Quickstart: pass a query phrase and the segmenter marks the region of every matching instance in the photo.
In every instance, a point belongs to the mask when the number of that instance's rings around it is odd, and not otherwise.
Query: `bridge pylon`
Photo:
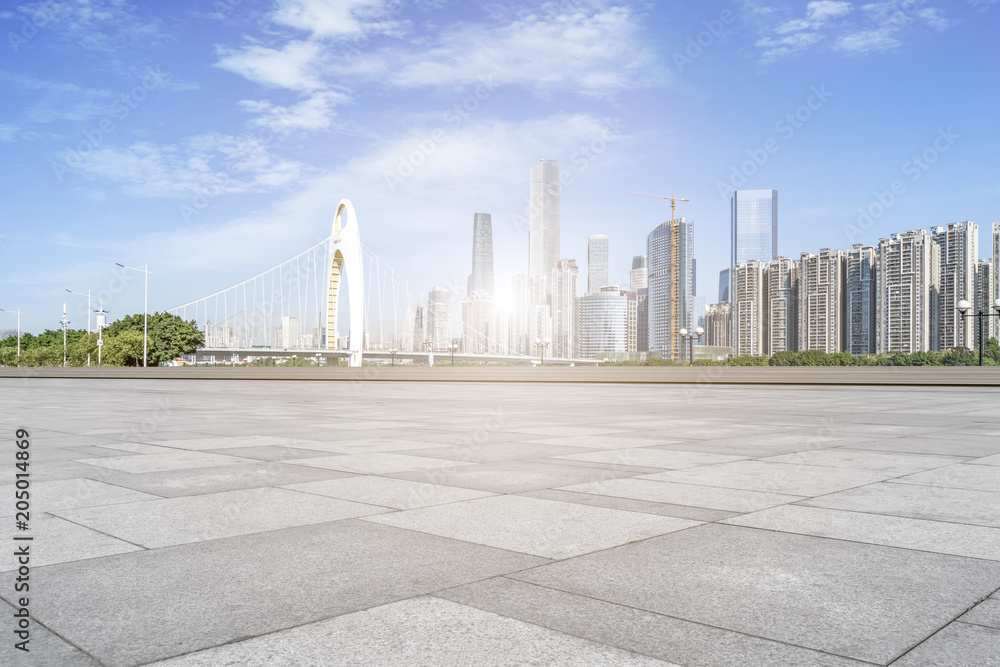
[[[345,198],[339,202],[333,224],[333,231],[330,241],[330,265],[327,296],[326,318],[326,346],[328,350],[337,350],[337,318],[342,276],[346,277],[348,289],[349,305],[349,367],[360,367],[362,363],[365,324],[364,315],[364,288],[362,262],[362,247],[359,234],[356,214],[352,203]]]

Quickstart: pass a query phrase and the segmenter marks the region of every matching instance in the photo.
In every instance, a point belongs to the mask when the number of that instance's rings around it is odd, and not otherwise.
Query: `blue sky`
[[[74,326],[86,326],[85,302],[63,290],[111,292],[111,320],[142,309],[141,278],[121,279],[114,262],[151,266],[150,308],[161,310],[221,289],[283,261],[328,235],[337,201],[349,197],[359,213],[362,241],[423,291],[436,284],[463,286],[470,269],[473,213],[493,214],[498,287],[527,267],[528,172],[539,159],[558,159],[562,168],[562,256],[577,259],[585,276],[586,237],[597,232],[610,235],[612,275],[625,284],[632,255],[644,253],[646,234],[669,215],[666,202],[628,195],[629,190],[690,198],[678,213],[694,220],[699,292],[715,300],[718,271],[729,264],[729,191],[735,186],[779,190],[779,251],[784,255],[867,242],[895,232],[969,219],[981,224],[981,256],[988,256],[988,225],[1000,216],[997,111],[1000,106],[1000,3],[989,0],[614,2],[575,0],[528,4],[438,0],[231,0],[161,3],[71,0],[5,5],[0,15],[1,152],[0,309],[22,308],[26,331],[57,327],[65,300]]]

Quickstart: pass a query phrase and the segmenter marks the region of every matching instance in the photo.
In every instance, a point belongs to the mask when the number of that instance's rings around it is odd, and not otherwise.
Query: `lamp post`
[[[62,317],[61,322],[63,330],[64,344],[63,366],[66,367],[67,337],[67,329],[69,322],[67,316],[66,308],[66,304],[64,302],[64,308]]]
[[[457,351],[459,346],[458,345],[453,343],[448,348],[450,352],[451,356],[451,366],[454,367],[454,355],[456,351]]]
[[[98,364],[101,365],[103,341],[103,330],[105,323],[105,316],[109,311],[103,310],[103,299],[101,299],[100,309],[95,311],[97,314],[97,325],[99,337],[97,342],[98,346]]]
[[[17,355],[19,360],[21,353],[20,343],[21,335],[20,320],[21,316],[21,312],[19,308],[15,311],[11,311],[0,308],[0,312],[16,313],[17,317]]]
[[[690,332],[685,328],[679,330],[678,334],[682,341],[688,341],[689,345],[689,365],[693,365],[693,343],[696,339],[700,341],[701,337],[705,334],[703,327],[697,327],[694,331]]]
[[[391,367],[395,366],[394,365],[394,360],[395,354],[399,351],[397,350],[399,349],[394,347],[389,350],[391,357],[390,355],[391,361]]]
[[[140,271],[145,274],[144,299],[144,343],[143,368],[147,367],[148,335],[148,277],[149,273],[148,268],[148,263],[142,268],[132,267],[126,266],[120,263],[115,263],[120,267],[130,270]]]
[[[91,322],[91,294],[89,288],[87,294],[66,289],[65,291],[69,293],[82,296],[86,296],[88,300],[87,311],[88,309],[88,324],[87,328],[88,334],[92,333]],[[87,364],[89,368],[90,364],[90,354],[88,351],[88,357]]]
[[[978,322],[979,344],[979,366],[983,366],[983,350],[984,344],[983,327],[983,323],[986,318],[993,317],[1000,317],[1000,298],[994,301],[992,308],[994,313],[985,312],[981,309],[977,312],[970,313],[972,306],[970,302],[966,300],[961,300],[955,305],[962,318],[976,317]]]
[[[545,338],[544,341],[540,338],[536,338],[535,343],[536,347],[539,351],[540,355],[540,366],[544,366],[544,356],[545,350],[551,343],[551,338]]]

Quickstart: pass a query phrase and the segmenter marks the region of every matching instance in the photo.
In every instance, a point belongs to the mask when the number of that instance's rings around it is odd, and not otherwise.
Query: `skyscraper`
[[[761,356],[765,355],[766,335],[766,305],[765,264],[756,260],[751,260],[744,264],[736,264],[733,273],[733,292],[732,326],[734,333],[732,340],[735,356]]]
[[[401,347],[402,351],[410,351],[408,352],[421,351],[424,349],[424,309],[418,301],[413,301],[408,308],[405,315]]]
[[[719,284],[718,303],[730,303],[731,275],[731,269],[725,269],[720,271],[719,280]]]
[[[468,290],[469,294],[476,291],[485,290],[490,298],[494,296],[493,243],[492,237],[491,215],[487,213],[476,213],[474,217],[474,223],[472,273],[469,278]]]
[[[432,345],[434,351],[446,351],[451,344],[451,324],[450,320],[451,302],[451,295],[446,287],[433,287],[428,294],[427,321],[427,338]]]
[[[493,303],[492,298],[486,290],[482,289],[471,292],[462,304],[463,324],[462,351],[473,354],[484,354],[489,353],[491,333],[489,327]]]
[[[977,313],[981,311],[985,314],[994,314],[992,307],[993,300],[992,293],[993,271],[994,267],[993,260],[979,260],[976,277],[977,284],[976,295],[976,300],[973,307]],[[982,323],[982,341],[984,345],[991,338],[995,336],[995,323],[998,318],[994,317],[987,317]],[[973,320],[970,327],[974,329],[976,350],[980,346],[979,322]]]
[[[647,263],[647,257],[643,255],[633,257],[632,266],[630,274],[630,290],[635,291],[647,288],[648,284]]]
[[[610,283],[609,274],[609,239],[607,235],[590,235],[588,239],[588,292],[595,292]]]
[[[576,261],[572,259],[563,259],[558,262],[551,274],[552,304],[552,346],[549,354],[557,358],[575,358],[577,341],[577,309],[579,293],[579,273]]]
[[[938,253],[939,278],[938,309],[939,321],[937,349],[942,350],[953,348],[974,348],[976,339],[976,322],[970,318],[965,318],[957,311],[956,304],[961,300],[967,300],[972,304],[976,304],[976,271],[978,260],[978,225],[969,221],[931,228],[931,236]]]
[[[683,217],[659,224],[647,237],[648,280],[648,339],[649,349],[671,359],[686,359],[687,345],[682,345],[678,334],[680,329],[692,329],[691,321],[693,269],[692,265],[693,245],[693,222],[686,222]]]
[[[853,248],[846,253],[846,275],[845,279],[846,307],[845,324],[847,328],[845,350],[854,355],[865,356],[875,353],[876,328],[875,297],[875,266],[876,248],[861,244],[854,244]]]
[[[940,253],[936,252],[932,239],[923,229],[893,235],[888,239],[880,239],[876,256],[876,353],[931,351],[936,346],[939,262]]]
[[[706,328],[706,345],[710,346],[731,347],[731,313],[732,307],[730,303],[726,302],[725,303],[713,304],[709,305],[707,309],[705,330]]]
[[[777,191],[772,189],[764,190],[736,190],[731,199],[731,267],[753,260],[766,263],[777,256],[778,220]]]
[[[795,261],[782,257],[777,257],[766,264],[765,269],[766,295],[766,335],[764,355],[772,355],[784,351],[793,351],[797,349],[797,306],[798,268]]]
[[[579,309],[580,327],[580,337],[579,350],[580,358],[593,359],[599,353],[628,352],[629,297],[616,286],[606,286],[596,292],[589,292],[580,299]]]
[[[559,167],[558,161],[550,160],[542,160],[530,169],[530,194],[529,267],[529,277],[541,276],[547,280],[560,258],[560,200]],[[550,290],[546,290],[546,294],[550,294]]]
[[[844,262],[843,251],[825,248],[816,253],[802,253],[799,268],[799,351],[817,350],[829,353],[839,352],[843,349],[845,304],[843,299],[844,281]]]

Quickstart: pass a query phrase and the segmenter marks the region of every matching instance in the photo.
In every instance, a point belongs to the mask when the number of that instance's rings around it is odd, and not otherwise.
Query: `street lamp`
[[[95,311],[97,314],[97,325],[99,337],[97,342],[98,348],[98,364],[101,365],[102,361],[103,333],[103,329],[105,325],[105,316],[109,311],[103,310],[103,297],[100,303],[100,309]]]
[[[459,346],[458,345],[453,343],[448,348],[450,352],[451,356],[451,365],[453,368],[454,364],[454,355],[456,351],[457,351]]]
[[[551,339],[547,337],[544,341],[540,338],[536,338],[535,343],[536,347],[539,351],[540,355],[540,366],[544,366],[544,356],[545,350],[551,343]]]
[[[690,332],[685,328],[679,330],[678,334],[682,341],[689,341],[689,365],[693,365],[693,343],[696,339],[700,341],[701,337],[705,334],[703,327],[697,327],[694,331]]]
[[[148,333],[148,277],[149,273],[148,268],[148,262],[143,268],[131,267],[126,266],[120,263],[115,263],[120,267],[130,270],[142,271],[145,275],[144,298],[144,345],[143,368],[147,367]]]
[[[66,305],[64,302],[64,309],[62,318],[61,322],[63,330],[64,338],[64,345],[63,366],[66,367],[67,335],[67,329],[69,322],[67,318]]]
[[[394,366],[394,357],[397,352],[398,352],[398,348],[392,348],[389,350],[391,357],[391,366]]]
[[[1000,317],[1000,297],[994,301],[992,306],[994,313],[985,312],[981,309],[976,313],[968,313],[972,308],[971,302],[965,300],[961,300],[956,304],[956,308],[963,318],[973,317],[977,318],[978,323],[979,343],[979,366],[983,366],[983,349],[984,345],[983,326],[984,319],[991,317]]]
[[[88,326],[87,328],[88,334],[92,333],[91,324],[91,294],[89,288],[87,294],[66,289],[65,291],[69,293],[82,296],[86,296],[88,300],[87,311],[88,309]],[[87,365],[90,366],[90,354],[88,351],[88,356]],[[88,345],[89,348],[89,342]]]
[[[21,331],[20,324],[21,312],[19,308],[15,311],[11,311],[0,308],[0,312],[16,313],[17,317],[17,355],[19,360],[21,353],[20,343],[21,335]]]

